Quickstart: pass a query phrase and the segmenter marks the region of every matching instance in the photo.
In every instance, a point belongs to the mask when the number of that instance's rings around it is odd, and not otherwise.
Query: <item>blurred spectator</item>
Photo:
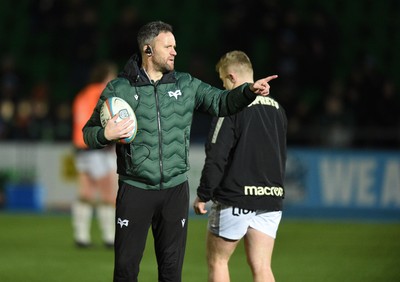
[[[383,83],[382,88],[378,93],[381,93],[374,103],[373,115],[374,117],[372,127],[374,130],[373,135],[375,138],[374,146],[378,147],[396,149],[400,148],[400,113],[399,115],[400,106],[399,93],[393,81],[387,78]]]
[[[351,147],[354,137],[354,119],[351,113],[347,111],[343,102],[340,96],[336,95],[331,95],[326,98],[324,108],[324,112],[318,120],[319,122],[319,132],[321,140],[321,145],[325,147],[336,148],[347,148]]]
[[[377,96],[381,96],[380,94],[383,88],[384,77],[379,69],[375,58],[364,54],[354,67],[348,79],[348,89],[349,93],[345,96],[355,115],[355,121],[356,125],[355,129],[356,133],[354,146],[358,147],[367,148],[373,146],[375,137],[371,129],[375,121],[375,114],[371,114],[376,111],[376,106]]]
[[[42,141],[54,141],[54,129],[53,124],[50,118],[49,111],[49,105],[46,99],[33,99],[32,102],[32,113],[31,120],[29,128],[29,135],[31,140]]]
[[[11,131],[13,127],[13,123],[12,123],[14,115],[15,110],[15,106],[14,102],[9,99],[2,99],[0,102],[0,140],[6,140],[11,139]]]
[[[55,140],[60,141],[71,141],[72,131],[71,123],[72,125],[71,116],[71,103],[67,101],[64,101],[59,103],[55,106],[54,113],[54,136]]]
[[[5,99],[9,99],[14,102],[18,100],[22,94],[23,89],[24,85],[24,80],[23,76],[16,63],[15,57],[11,54],[4,54],[1,59],[0,88],[0,98]]]
[[[11,138],[15,140],[30,140],[29,130],[30,128],[32,109],[30,101],[27,99],[21,99],[17,104],[16,110],[16,114],[13,120],[13,127],[11,133]]]
[[[43,141],[54,141],[54,127],[52,119],[51,120],[49,97],[51,96],[50,91],[50,86],[47,80],[42,80],[36,82],[32,89],[30,97],[31,97],[32,111],[32,119],[30,129],[30,135],[32,140]]]

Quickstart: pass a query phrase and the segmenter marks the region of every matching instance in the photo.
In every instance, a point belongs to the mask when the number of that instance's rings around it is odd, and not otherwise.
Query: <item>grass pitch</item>
[[[273,268],[277,282],[331,282],[356,282],[381,281],[390,282],[400,281],[400,223],[370,223],[296,220],[283,218],[278,233],[273,256]],[[112,281],[113,261],[113,252],[104,248],[101,243],[98,227],[94,221],[93,232],[94,248],[84,250],[75,248],[72,239],[72,229],[69,215],[54,215],[46,214],[36,215],[0,213],[0,281],[5,282],[93,282]],[[183,273],[183,282],[207,282],[207,273],[205,258],[205,243],[206,221],[205,217],[192,217],[189,221],[189,235]],[[251,274],[246,262],[243,246],[241,243],[230,262],[231,282],[245,282],[252,281]],[[157,269],[151,237],[150,235],[142,262],[139,282],[157,282]]]

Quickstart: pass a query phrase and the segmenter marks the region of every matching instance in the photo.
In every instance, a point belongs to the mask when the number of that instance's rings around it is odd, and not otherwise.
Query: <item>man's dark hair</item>
[[[140,28],[138,32],[137,39],[139,50],[142,50],[144,45],[149,45],[155,37],[156,37],[162,32],[173,32],[173,29],[171,25],[163,22],[161,21],[154,21],[148,23]]]

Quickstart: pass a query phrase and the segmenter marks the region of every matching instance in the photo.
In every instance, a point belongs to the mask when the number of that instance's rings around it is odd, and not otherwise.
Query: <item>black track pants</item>
[[[117,198],[116,215],[115,257],[114,278],[114,282],[136,282],[139,271],[139,266],[144,250],[149,227],[151,226],[153,232],[156,256],[158,264],[158,271],[159,281],[166,282],[180,282],[184,257],[187,233],[189,194],[188,182],[185,182],[175,187],[163,190],[146,190],[137,188],[124,183],[120,182]]]

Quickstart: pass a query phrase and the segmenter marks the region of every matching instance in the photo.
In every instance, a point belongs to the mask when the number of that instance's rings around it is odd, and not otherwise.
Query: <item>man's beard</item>
[[[174,67],[169,65],[170,64],[165,63],[162,63],[156,62],[155,67],[157,70],[163,73],[167,73],[173,71],[174,69]]]

